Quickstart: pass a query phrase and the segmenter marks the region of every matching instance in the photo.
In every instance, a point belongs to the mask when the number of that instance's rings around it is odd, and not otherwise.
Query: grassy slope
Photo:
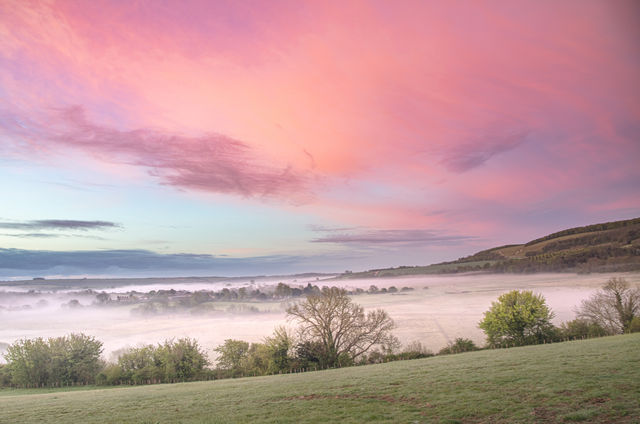
[[[82,422],[167,423],[248,422],[295,423],[300,422],[438,422],[483,423],[546,422],[640,423],[640,333],[590,340],[503,350],[485,351],[376,365],[300,374],[180,384],[44,393],[36,391],[0,391],[0,422],[41,423]]]

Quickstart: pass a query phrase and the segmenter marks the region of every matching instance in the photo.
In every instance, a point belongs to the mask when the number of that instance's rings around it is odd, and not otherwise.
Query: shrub
[[[451,342],[445,347],[440,350],[438,354],[442,355],[445,354],[454,354],[466,352],[479,350],[479,349],[472,340],[464,338],[457,338],[452,342]]]
[[[5,364],[0,364],[0,387],[7,387],[11,386],[11,375],[9,367]]]
[[[597,323],[588,321],[588,320],[578,318],[567,322],[563,322],[559,330],[559,339],[570,339],[570,340],[587,338],[600,337],[607,335],[607,331]]]

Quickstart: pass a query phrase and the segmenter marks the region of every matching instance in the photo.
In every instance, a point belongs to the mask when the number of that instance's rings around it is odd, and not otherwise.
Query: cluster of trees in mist
[[[383,309],[366,312],[350,298],[347,291],[334,287],[326,287],[307,295],[305,300],[291,305],[287,310],[288,318],[299,325],[294,333],[280,326],[260,343],[250,343],[242,340],[228,339],[214,350],[218,354],[216,366],[212,368],[205,352],[196,340],[186,338],[124,350],[115,363],[105,363],[100,358],[102,343],[92,337],[80,334],[48,339],[22,339],[9,346],[5,357],[8,363],[0,368],[0,385],[17,387],[38,387],[83,384],[147,384],[284,373],[420,358],[435,355],[416,341],[401,350],[398,340],[392,333],[394,322]],[[541,296],[528,291],[514,290],[499,297],[485,313],[479,326],[487,336],[487,349],[579,339],[640,331],[640,288],[631,286],[623,279],[613,278],[578,308],[576,319],[556,327],[551,322],[554,315]],[[470,339],[459,338],[440,350],[439,354],[459,353],[480,349]]]
[[[56,294],[56,298],[44,298],[48,294],[32,290],[25,292],[10,292],[9,294],[19,302],[31,301],[31,304],[7,307],[0,305],[0,310],[18,311],[50,307],[53,300],[58,300],[63,309],[76,310],[88,307],[87,302],[91,302],[91,307],[111,307],[128,306],[133,315],[156,315],[188,312],[194,315],[225,312],[237,314],[248,313],[259,313],[264,311],[257,303],[264,302],[280,302],[320,293],[324,289],[310,283],[296,286],[280,282],[276,286],[257,288],[252,287],[226,288],[218,290],[202,290],[194,291],[170,289],[166,290],[152,290],[147,292],[131,291],[127,293],[111,293],[89,289],[61,294]],[[415,289],[408,287],[396,287],[380,288],[373,285],[366,289],[358,288],[346,291],[349,295],[372,294],[392,294],[409,292]],[[38,299],[34,304],[34,298]]]
[[[181,290],[155,290],[145,293],[132,292],[125,295],[116,295],[114,300],[112,295],[105,292],[97,293],[95,304],[102,306],[112,306],[122,304],[137,304],[132,310],[133,314],[150,315],[188,311],[193,314],[199,314],[219,311],[216,302],[256,302],[279,301],[320,294],[325,287],[321,288],[308,282],[306,286],[295,287],[281,282],[271,289],[265,289],[245,287],[235,288],[226,288],[216,291],[203,290],[192,292]],[[407,292],[414,289],[407,287],[397,288],[393,286],[380,289],[373,284],[368,290],[358,288],[345,292],[350,295]],[[246,304],[233,304],[225,306],[225,312],[242,313],[257,313],[261,310],[254,305]]]

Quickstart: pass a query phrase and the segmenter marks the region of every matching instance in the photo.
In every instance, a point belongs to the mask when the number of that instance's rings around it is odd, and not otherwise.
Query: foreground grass
[[[254,422],[281,423],[314,422],[390,422],[485,423],[542,422],[640,423],[640,333],[583,341],[501,350],[485,351],[376,365],[301,374],[177,384],[103,389],[99,390],[41,392],[37,390],[0,391],[0,423],[57,423],[72,422],[95,423],[199,423]]]

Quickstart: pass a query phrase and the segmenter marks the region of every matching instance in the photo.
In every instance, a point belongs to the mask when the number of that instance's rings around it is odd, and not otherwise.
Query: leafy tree
[[[602,288],[588,299],[583,301],[580,308],[577,311],[578,317],[599,325],[603,328],[610,334],[617,334],[631,331],[632,322],[635,318],[640,316],[640,287],[631,287],[627,281],[623,278],[611,278]]]
[[[205,368],[209,363],[205,354],[196,340],[188,338],[181,338],[176,341],[172,340],[167,340],[163,343],[156,346],[150,345],[129,349],[119,356],[117,364],[111,364],[106,366],[96,379],[101,384],[116,384],[120,382],[146,383],[147,381],[156,382],[171,382],[176,380],[191,381],[202,377],[206,372]]]
[[[120,375],[124,381],[132,381],[137,383],[154,378],[160,378],[153,356],[155,350],[153,345],[148,345],[140,347],[129,349],[118,357],[118,365],[121,370]]]
[[[100,355],[102,351],[102,343],[94,338],[83,334],[71,334],[66,336],[44,340],[43,338],[29,339],[22,339],[9,346],[5,355],[13,383],[20,386],[33,386],[56,385],[75,383],[93,383],[96,375],[102,366]]]
[[[326,351],[322,342],[310,340],[305,340],[296,344],[295,349],[295,357],[294,368],[307,368],[311,366],[318,366],[322,368],[327,367],[327,359]]]
[[[246,357],[242,362],[242,372],[247,375],[264,375],[270,372],[272,362],[271,359],[271,353],[267,345],[263,343],[251,343],[247,353]]]
[[[289,371],[295,364],[291,355],[295,342],[285,327],[280,326],[275,329],[273,335],[265,338],[262,343],[250,343],[240,340],[227,339],[224,344],[214,349],[219,355],[217,359],[219,370],[223,376],[232,377],[243,375],[261,375],[272,374],[284,371]]]
[[[124,379],[123,372],[122,368],[117,364],[107,364],[103,369],[96,377],[96,384],[101,385],[113,385],[121,383]]]
[[[61,381],[65,383],[76,382],[89,383],[93,383],[96,375],[100,370],[103,364],[100,360],[100,356],[102,352],[102,343],[93,337],[80,333],[49,340],[49,345],[52,356],[52,374],[57,371],[61,374],[62,378],[52,378],[53,381]]]
[[[550,321],[555,315],[547,306],[544,298],[529,291],[521,291],[515,290],[500,296],[497,302],[492,302],[491,308],[484,313],[484,318],[478,325],[486,333],[489,346],[514,345],[518,346],[539,343],[554,336],[554,327]]]
[[[215,351],[219,353],[217,360],[219,368],[230,372],[232,376],[239,376],[244,370],[244,366],[248,355],[250,344],[246,341],[230,339],[226,339],[223,345],[217,347]]]
[[[50,359],[49,349],[46,341],[42,338],[34,339],[22,339],[17,341],[8,347],[4,356],[7,361],[12,381],[16,385],[24,387],[39,387],[49,382],[50,363]]]
[[[576,339],[599,337],[607,335],[607,331],[597,323],[584,319],[579,318],[567,322],[563,322],[559,330],[561,338],[573,340]]]
[[[270,361],[268,372],[273,373],[290,369],[290,364],[291,360],[290,355],[295,344],[295,339],[287,330],[284,326],[279,326],[275,328],[272,336],[265,338],[264,343],[268,350]]]
[[[335,287],[321,289],[321,293],[308,295],[305,301],[295,304],[287,309],[287,316],[300,324],[298,330],[303,341],[318,342],[322,345],[324,359],[327,366],[334,366],[344,361],[353,361],[375,346],[379,346],[397,343],[397,339],[390,333],[395,324],[386,312],[380,309],[366,313],[362,307],[352,302],[345,290]]]
[[[176,341],[168,340],[157,347],[153,353],[154,365],[159,368],[159,373],[165,381],[174,379],[185,380],[192,380],[199,377],[203,373],[204,369],[209,363],[205,353],[204,353],[195,339],[185,338],[181,338]]]
[[[0,387],[7,387],[11,385],[12,383],[11,373],[9,367],[5,364],[0,364]]]

